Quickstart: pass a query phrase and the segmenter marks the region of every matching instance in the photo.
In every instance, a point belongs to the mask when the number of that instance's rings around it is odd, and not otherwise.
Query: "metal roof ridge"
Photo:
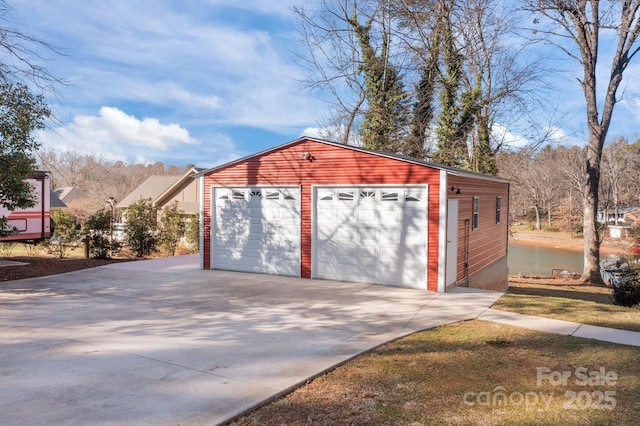
[[[325,144],[388,158],[443,170],[454,175],[463,175],[476,178],[504,182],[511,182],[510,180],[496,176],[471,171],[449,166],[429,162],[405,156],[356,146],[309,136],[302,136],[296,139],[232,161],[207,169],[193,175],[193,178],[198,178],[219,169],[225,168],[245,161],[251,158],[266,154],[266,153],[280,149],[287,146],[296,144],[306,140]]]

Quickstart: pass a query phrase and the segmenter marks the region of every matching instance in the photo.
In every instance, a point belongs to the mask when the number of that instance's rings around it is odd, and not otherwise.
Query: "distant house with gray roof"
[[[51,191],[50,196],[50,209],[53,210],[60,210],[66,208],[67,206],[57,195],[55,191]]]
[[[83,200],[87,199],[87,194],[82,190],[76,187],[61,187],[54,190],[54,193],[60,201],[67,205],[71,204],[76,201]]]
[[[143,199],[149,199],[152,205],[160,211],[166,207],[171,206],[176,203],[179,212],[186,217],[193,217],[199,215],[200,195],[197,182],[192,176],[201,171],[193,166],[184,174],[179,176],[173,175],[155,175],[151,176],[120,201],[115,207],[125,210],[133,204]]]

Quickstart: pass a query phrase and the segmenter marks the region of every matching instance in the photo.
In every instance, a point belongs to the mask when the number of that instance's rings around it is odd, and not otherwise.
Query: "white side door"
[[[447,228],[446,261],[446,268],[445,277],[446,287],[448,288],[457,282],[458,242],[458,224],[459,200],[455,199],[450,199],[447,204]]]

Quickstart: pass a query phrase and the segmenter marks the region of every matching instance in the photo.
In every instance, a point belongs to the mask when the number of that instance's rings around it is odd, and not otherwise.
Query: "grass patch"
[[[283,397],[248,414],[232,423],[233,425],[314,424],[465,425],[472,424],[495,425],[501,424],[518,425],[541,424],[608,425],[636,424],[640,414],[640,367],[637,348],[566,336],[555,335],[475,320],[445,326],[419,333],[380,347],[341,366]],[[590,372],[600,372],[602,368],[617,375],[615,385],[577,384],[576,370],[579,366]],[[555,386],[547,380],[538,383],[538,367],[554,372],[569,372],[570,376],[566,384]],[[599,396],[609,391],[607,402]],[[572,392],[578,397],[572,400]]]
[[[593,325],[636,331],[640,331],[640,306],[630,308],[613,305],[612,291],[608,288],[591,286],[568,282],[556,281],[552,284],[542,279],[539,283],[531,280],[516,279],[510,279],[510,287],[506,294],[495,303],[492,308],[496,309]]]
[[[56,253],[48,248],[44,243],[35,244],[31,244],[19,242],[0,242],[0,257],[31,256],[56,256]],[[65,258],[80,258],[84,257],[84,249],[82,245],[77,246],[79,247],[67,247],[65,251]]]

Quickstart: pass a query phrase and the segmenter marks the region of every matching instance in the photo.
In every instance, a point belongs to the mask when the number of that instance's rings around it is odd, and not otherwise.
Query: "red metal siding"
[[[449,176],[447,186],[461,189],[459,194],[455,194],[455,191],[447,191],[449,199],[459,199],[458,268],[457,281],[463,280],[466,276],[474,273],[507,255],[508,245],[509,184],[505,182],[499,182],[456,176]],[[472,217],[473,197],[479,197],[479,225],[477,229],[472,229]],[[501,197],[501,223],[496,223],[496,197]]]
[[[439,202],[439,188],[440,170],[403,161],[310,140],[302,140],[267,152],[210,172],[205,175],[204,216],[204,269],[210,268],[211,187],[216,185],[233,186],[276,186],[295,185],[301,187],[301,222],[302,226],[301,251],[301,277],[311,278],[311,247],[312,185],[375,185],[428,184],[428,233],[428,268],[427,275],[429,290],[437,291],[438,258]],[[301,157],[302,152],[307,152],[311,155],[307,161]]]

